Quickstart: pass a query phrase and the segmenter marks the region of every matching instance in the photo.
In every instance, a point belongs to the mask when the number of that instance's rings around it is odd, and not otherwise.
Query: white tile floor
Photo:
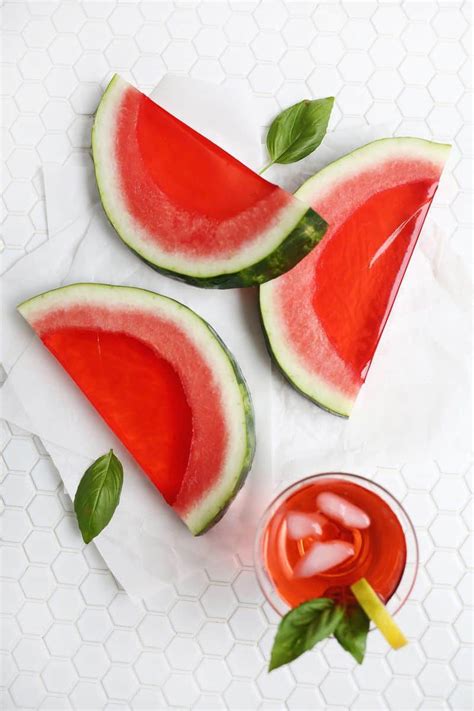
[[[359,669],[331,641],[287,668],[267,676],[264,665],[274,633],[275,617],[261,599],[252,569],[236,560],[232,577],[211,567],[178,586],[165,589],[147,608],[134,606],[118,588],[94,548],[83,546],[58,475],[37,439],[3,423],[1,430],[2,462],[2,690],[1,708],[34,709],[224,708],[237,709],[393,709],[397,711],[438,708],[465,709],[472,708],[472,515],[469,502],[473,474],[463,456],[456,462],[427,462],[423,472],[405,467],[395,476],[378,475],[402,497],[417,525],[422,547],[422,567],[413,598],[399,616],[413,643],[399,653],[387,652],[385,643],[372,634],[367,662]],[[40,164],[76,161],[88,150],[91,116],[109,76],[116,70],[147,91],[167,69],[216,82],[243,83],[256,93],[264,125],[282,107],[303,97],[337,94],[332,127],[385,122],[392,131],[454,142],[444,201],[435,207],[436,217],[449,234],[455,251],[469,259],[472,235],[472,131],[471,4],[454,2],[255,2],[42,2],[2,2],[2,139],[1,210],[4,269],[47,239]]]

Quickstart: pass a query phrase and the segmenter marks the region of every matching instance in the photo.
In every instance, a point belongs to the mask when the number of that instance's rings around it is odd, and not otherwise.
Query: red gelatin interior
[[[42,335],[42,340],[79,386],[113,431],[131,453],[160,491],[167,502],[172,504],[178,493],[187,467],[192,437],[192,415],[178,374],[168,361],[162,358],[150,347],[140,340],[124,333],[75,328],[62,328],[56,331]]]
[[[437,181],[425,180],[405,184],[376,193],[356,210],[323,244],[314,275],[313,307],[330,342],[338,354],[358,378],[364,380],[392,307],[437,186]]]
[[[406,562],[406,541],[400,522],[388,504],[376,494],[361,486],[345,480],[328,477],[309,484],[291,495],[281,504],[267,524],[263,539],[263,554],[265,567],[279,596],[291,607],[295,607],[305,601],[318,597],[329,597],[343,602],[353,599],[349,586],[364,576],[384,602],[388,601],[397,588],[403,574]],[[363,529],[348,529],[332,520],[323,532],[322,540],[345,540],[354,546],[354,555],[338,566],[309,578],[294,578],[293,570],[297,563],[305,554],[316,539],[309,537],[297,541],[288,539],[286,528],[286,516],[290,511],[317,513],[316,498],[321,492],[330,492],[344,498],[364,511],[370,518],[370,527]]]
[[[136,126],[136,138],[145,170],[155,183],[177,204],[187,210],[219,219],[229,218],[254,205],[275,191],[276,187],[259,176],[217,146],[158,106],[146,96],[142,95],[138,98],[139,104]],[[127,101],[138,100],[130,96]]]

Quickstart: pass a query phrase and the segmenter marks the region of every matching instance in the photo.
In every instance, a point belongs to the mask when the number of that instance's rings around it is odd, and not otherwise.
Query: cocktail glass
[[[258,526],[254,554],[257,577],[266,599],[279,614],[284,615],[288,610],[305,601],[317,597],[329,597],[344,602],[354,600],[349,586],[364,576],[385,604],[391,615],[395,615],[408,599],[415,582],[419,558],[417,538],[412,522],[402,505],[383,487],[364,477],[346,473],[322,473],[310,476],[293,484],[280,493],[265,510]],[[294,575],[294,564],[308,552],[315,540],[310,537],[299,540],[289,539],[287,530],[288,514],[296,511],[319,516],[316,498],[323,492],[333,493],[366,513],[371,523],[364,531],[349,527],[324,515],[321,520],[328,520],[326,538],[347,540],[356,553],[351,558],[321,573],[303,578]]]

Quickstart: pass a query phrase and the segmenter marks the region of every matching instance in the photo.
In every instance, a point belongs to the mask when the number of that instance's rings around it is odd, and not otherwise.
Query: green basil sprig
[[[356,603],[347,608],[337,604],[329,598],[318,598],[306,602],[291,610],[284,616],[279,625],[272,649],[269,667],[270,671],[294,660],[306,651],[310,650],[319,642],[333,634],[342,647],[354,657],[358,663],[362,663],[365,654],[366,640],[369,627],[369,620],[362,608]]]
[[[100,533],[109,523],[119,503],[123,482],[123,466],[111,449],[108,454],[99,457],[85,472],[79,484],[74,501],[74,508],[84,542],[88,543]]]
[[[304,100],[282,111],[273,121],[268,132],[266,142],[268,152],[271,161],[262,169],[261,173],[275,163],[287,164],[299,161],[314,151],[320,144],[325,136],[334,101],[334,96],[321,99],[313,100]]]
[[[369,618],[359,604],[355,603],[346,609],[344,615],[339,624],[334,632],[334,636],[342,647],[353,656],[356,661],[360,664],[362,663],[365,655],[367,636],[370,623]]]

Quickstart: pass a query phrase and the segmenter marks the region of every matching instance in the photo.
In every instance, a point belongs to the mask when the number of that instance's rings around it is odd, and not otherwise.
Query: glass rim
[[[336,478],[353,480],[365,489],[378,491],[382,493],[385,501],[391,508],[401,526],[405,523],[411,538],[411,552],[414,558],[412,576],[408,583],[408,587],[394,610],[390,612],[392,616],[396,615],[402,608],[409,598],[413,590],[417,577],[419,565],[419,545],[414,525],[404,506],[398,500],[386,487],[362,475],[345,472],[330,471],[315,473],[304,477],[287,486],[274,497],[266,507],[258,522],[253,550],[254,564],[258,584],[266,600],[277,614],[282,616],[292,608],[278,594],[263,561],[262,548],[263,535],[271,513],[292,493],[312,481],[323,478]],[[390,599],[394,598],[407,572],[408,565],[406,565],[402,576]],[[404,527],[404,532],[408,556],[410,544]],[[273,599],[269,593],[268,588],[270,588],[278,602]]]

